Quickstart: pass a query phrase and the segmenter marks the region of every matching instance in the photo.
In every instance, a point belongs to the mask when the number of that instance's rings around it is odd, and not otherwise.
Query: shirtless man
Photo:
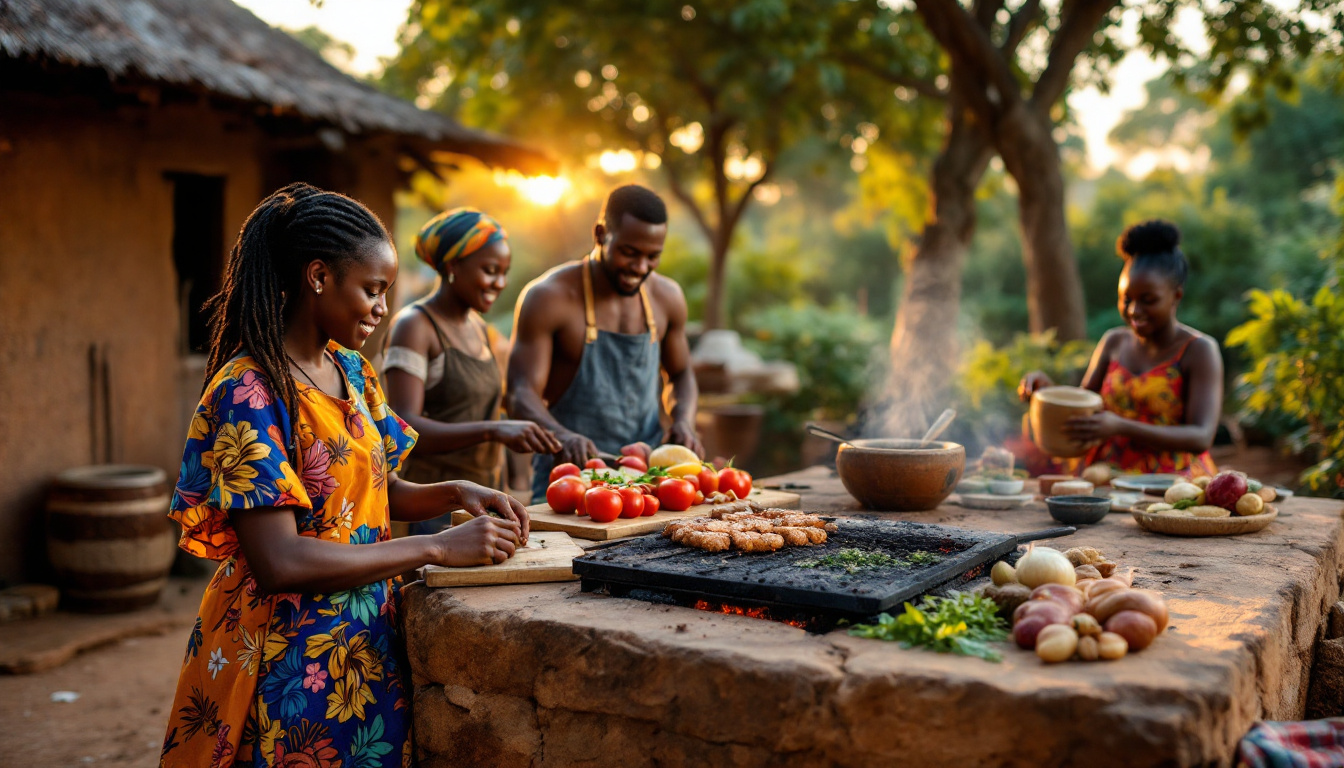
[[[517,303],[505,405],[513,418],[532,421],[554,432],[562,445],[560,453],[534,455],[533,501],[543,498],[552,466],[558,461],[580,464],[601,452],[617,454],[622,446],[636,442],[681,444],[704,456],[694,428],[697,391],[685,330],[687,307],[681,288],[670,278],[655,274],[667,232],[666,204],[654,192],[634,184],[612,190],[594,228],[595,248],[584,258],[558,266],[527,285]],[[665,372],[671,425],[664,436],[660,421],[660,396]]]

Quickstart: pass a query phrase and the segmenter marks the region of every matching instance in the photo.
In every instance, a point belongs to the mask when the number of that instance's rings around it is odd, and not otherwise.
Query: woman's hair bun
[[[1123,259],[1144,255],[1172,253],[1179,247],[1181,236],[1179,228],[1173,223],[1159,219],[1155,219],[1133,225],[1125,230],[1117,242],[1117,252]]]

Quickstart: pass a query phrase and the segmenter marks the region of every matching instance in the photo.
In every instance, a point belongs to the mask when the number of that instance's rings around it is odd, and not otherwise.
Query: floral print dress
[[[1179,363],[1190,343],[1189,340],[1173,358],[1141,374],[1134,374],[1116,360],[1111,361],[1100,390],[1105,408],[1124,418],[1158,426],[1172,426],[1184,424],[1186,387]],[[1206,451],[1197,455],[1189,452],[1154,450],[1135,446],[1129,438],[1117,436],[1105,441],[1090,451],[1085,459],[1084,466],[1099,462],[1108,463],[1127,473],[1170,473],[1195,476],[1216,474],[1216,466],[1210,454]]]
[[[388,408],[373,369],[362,356],[332,343],[327,347],[345,378],[349,400],[340,400],[297,381],[301,455],[296,462],[286,452],[291,432],[289,415],[250,356],[238,357],[226,364],[208,385],[192,420],[170,514],[183,528],[180,546],[189,553],[221,562],[205,593],[186,651],[161,757],[162,766],[313,766],[337,768],[410,765],[411,756],[407,694],[402,683],[395,583],[387,580],[332,594],[265,594],[259,590],[241,550],[228,513],[258,507],[296,508],[299,533],[349,547],[389,540],[388,474],[401,466],[417,434]]]

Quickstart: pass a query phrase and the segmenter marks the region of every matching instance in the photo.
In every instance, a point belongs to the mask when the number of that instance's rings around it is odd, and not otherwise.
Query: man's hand
[[[703,459],[705,454],[705,449],[698,437],[693,425],[685,422],[678,421],[673,423],[666,434],[664,443],[682,445],[691,450]]]
[[[595,457],[599,452],[597,446],[588,438],[580,434],[572,432],[568,432],[557,436],[562,446],[556,459],[556,463],[573,463],[582,468],[589,459]]]
[[[436,554],[431,564],[452,567],[464,567],[502,563],[514,554],[517,548],[526,543],[526,537],[516,522],[492,517],[478,517],[467,522],[434,534]]]
[[[531,421],[519,420],[502,420],[493,423],[490,430],[490,440],[503,444],[511,450],[521,453],[555,454],[562,449],[561,443],[552,432]]]
[[[456,486],[457,495],[456,505],[476,518],[493,515],[505,521],[514,523],[518,529],[521,543],[526,544],[529,535],[530,523],[526,510],[520,502],[509,495],[466,481],[454,481],[445,484]]]

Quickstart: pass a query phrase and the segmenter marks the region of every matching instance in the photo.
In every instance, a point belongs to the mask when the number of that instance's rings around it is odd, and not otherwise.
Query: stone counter
[[[1113,514],[1058,544],[1096,546],[1120,563],[1137,567],[1136,585],[1163,590],[1170,604],[1171,628],[1148,649],[1119,661],[1044,665],[1031,653],[1005,645],[1003,663],[899,648],[896,644],[850,637],[841,630],[818,636],[774,622],[580,593],[577,583],[430,590],[419,583],[407,588],[405,608],[419,755],[424,766],[901,766],[1042,765],[1120,766],[1229,764],[1237,742],[1256,719],[1301,719],[1311,658],[1327,609],[1339,596],[1342,503],[1294,498],[1280,504],[1280,518],[1264,532],[1229,538],[1174,538],[1145,533],[1125,514]],[[882,517],[1018,532],[1054,526],[1042,505],[985,513],[947,505],[935,511]],[[802,484],[803,508],[834,513],[863,513],[828,471],[815,469],[767,482]]]

